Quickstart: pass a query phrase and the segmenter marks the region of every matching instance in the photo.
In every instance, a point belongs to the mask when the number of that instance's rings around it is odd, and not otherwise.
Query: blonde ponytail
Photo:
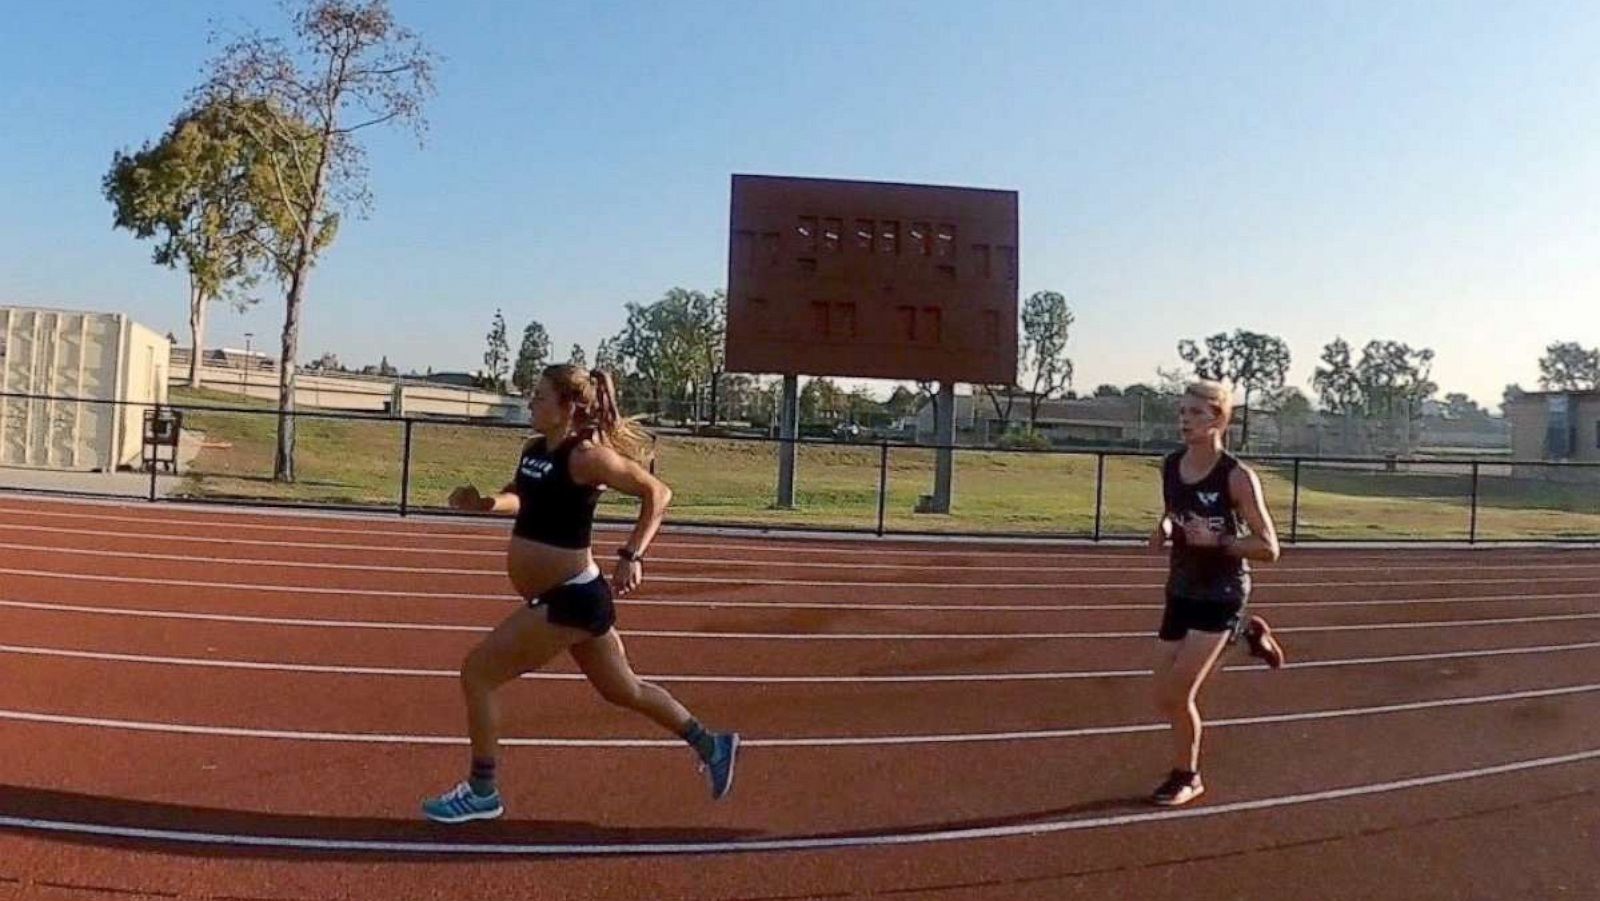
[[[638,426],[635,419],[621,416],[614,380],[608,372],[597,368],[590,370],[567,363],[546,367],[542,375],[553,387],[562,403],[572,405],[573,430],[597,443],[607,446],[638,462],[646,462],[652,455],[654,442],[652,437]]]
[[[608,371],[597,368],[589,372],[590,382],[594,387],[595,404],[592,421],[600,442],[612,447],[624,455],[639,462],[645,462],[653,453],[653,442],[650,437],[637,423],[636,419],[623,417],[619,407],[614,379]]]

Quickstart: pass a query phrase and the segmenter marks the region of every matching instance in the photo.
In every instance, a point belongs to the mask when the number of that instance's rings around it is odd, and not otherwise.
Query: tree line
[[[1099,385],[1088,396],[1143,397],[1152,418],[1171,417],[1186,380],[1196,377],[1224,382],[1241,394],[1242,441],[1249,446],[1251,410],[1271,411],[1281,422],[1304,422],[1318,409],[1332,415],[1371,420],[1416,421],[1441,389],[1431,375],[1436,351],[1393,339],[1373,338],[1357,348],[1341,335],[1324,345],[1309,384],[1315,397],[1286,382],[1293,358],[1287,342],[1279,336],[1242,328],[1179,341],[1175,349],[1188,368],[1176,371],[1158,370],[1155,384]],[[627,303],[627,322],[617,334],[601,341],[594,362],[616,375],[626,407],[637,412],[715,423],[722,409],[765,422],[777,417],[778,380],[722,372],[727,300],[722,290],[707,292],[674,287],[653,303]],[[1019,377],[1014,384],[972,385],[973,395],[989,405],[1002,431],[1036,435],[1045,402],[1079,397],[1073,388],[1074,364],[1067,351],[1075,317],[1061,292],[1037,291],[1019,309]],[[897,386],[885,402],[864,388],[845,389],[827,377],[806,380],[800,394],[801,420],[829,419],[862,422],[872,418],[901,419],[937,401],[937,386],[932,380]],[[528,324],[518,355],[510,356],[503,316],[497,312],[485,358],[489,384],[504,385],[507,371],[516,390],[526,391],[550,357],[550,342],[542,324]],[[1546,390],[1586,390],[1600,385],[1600,352],[1569,342],[1552,343],[1539,363]],[[1489,411],[1461,392],[1446,394],[1440,402],[1446,415],[1458,419],[1490,416]],[[568,359],[586,365],[582,346],[574,344]],[[1509,385],[1503,403],[1522,393],[1519,386]]]

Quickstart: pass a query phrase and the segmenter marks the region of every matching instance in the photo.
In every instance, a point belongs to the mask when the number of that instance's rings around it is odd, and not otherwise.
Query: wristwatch
[[[644,558],[643,554],[633,551],[626,547],[619,547],[617,551],[617,556],[625,561],[634,562],[642,562]]]

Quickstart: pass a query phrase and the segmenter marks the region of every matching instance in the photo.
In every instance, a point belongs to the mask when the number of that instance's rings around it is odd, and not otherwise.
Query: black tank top
[[[1195,548],[1187,545],[1181,523],[1192,516],[1208,521],[1212,527],[1236,538],[1243,532],[1241,518],[1232,505],[1229,490],[1230,477],[1240,464],[1234,456],[1224,451],[1210,472],[1195,484],[1184,483],[1181,474],[1182,450],[1167,456],[1163,462],[1163,486],[1166,509],[1174,520],[1167,592],[1172,595],[1198,600],[1243,601],[1250,590],[1249,563],[1218,548]]]
[[[601,491],[599,487],[577,484],[572,479],[569,464],[572,451],[582,441],[581,437],[568,438],[552,452],[547,451],[545,438],[540,437],[526,444],[516,473],[515,486],[520,505],[513,530],[513,535],[557,547],[571,549],[584,549],[590,547],[593,518]]]

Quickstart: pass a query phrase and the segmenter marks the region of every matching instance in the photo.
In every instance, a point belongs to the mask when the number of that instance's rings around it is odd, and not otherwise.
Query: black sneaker
[[[1204,793],[1204,787],[1198,773],[1173,769],[1166,781],[1151,795],[1151,802],[1159,806],[1170,807],[1181,806],[1194,800]]]

